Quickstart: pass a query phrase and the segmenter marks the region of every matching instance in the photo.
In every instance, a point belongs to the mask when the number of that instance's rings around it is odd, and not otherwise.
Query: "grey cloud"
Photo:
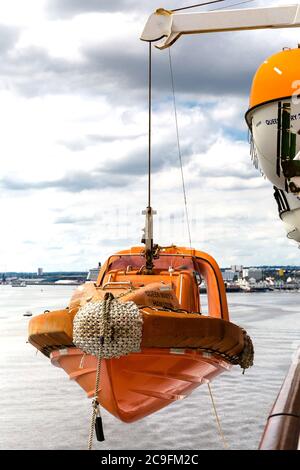
[[[80,139],[65,141],[60,141],[59,143],[67,148],[72,151],[80,151],[84,150],[89,147],[92,146],[103,143],[111,143],[116,141],[131,140],[138,139],[138,138],[146,136],[146,134],[126,135],[105,135],[89,134]]]
[[[222,191],[230,192],[229,191],[235,192],[233,191],[238,192],[249,190],[256,191],[263,187],[267,187],[271,184],[270,183],[265,181],[261,178],[260,183],[259,185],[255,187],[251,184],[251,180],[247,181],[245,180],[242,182],[236,181],[238,182],[234,182],[226,187],[219,189]]]
[[[47,9],[48,14],[57,18],[72,17],[76,15],[94,12],[118,12],[116,11],[124,12],[131,11],[144,12],[149,14],[161,5],[155,0],[144,0],[142,1],[134,0],[60,0],[48,0]],[[172,0],[171,5],[165,5],[166,8],[179,8],[186,5],[180,0]],[[227,7],[234,6],[237,1],[235,0],[225,0],[224,5]],[[211,7],[206,5],[205,10],[214,9],[218,6],[213,5]],[[272,2],[274,0],[264,0],[264,4]],[[260,4],[261,0],[254,0],[253,3]],[[240,5],[239,8],[247,8],[247,5]]]
[[[47,10],[50,15],[51,16],[63,18],[64,17],[71,17],[80,14],[95,12],[108,12],[123,11],[129,6],[136,3],[134,0],[90,0],[49,0],[47,7]]]
[[[64,59],[51,57],[45,50],[39,47],[29,47],[25,49],[15,50],[0,63],[0,77],[6,78],[10,85],[11,90],[13,88],[19,93],[28,97],[42,96],[52,94],[61,94],[74,92],[88,88],[84,86],[84,75],[79,70],[76,63]]]
[[[66,17],[72,17],[76,15],[94,12],[115,12],[119,11],[123,12],[132,11],[145,11],[150,13],[155,10],[158,6],[157,2],[154,0],[145,0],[141,1],[133,0],[63,0],[48,0],[47,11],[52,16],[61,18]],[[182,0],[172,0],[172,8],[182,5]]]
[[[93,173],[81,172],[74,173],[66,176],[57,181],[48,183],[48,187],[55,187],[56,189],[60,189],[71,192],[79,192],[87,190],[94,190],[101,189],[127,186],[129,182],[128,178],[119,175],[116,178],[112,178],[108,175],[103,174],[101,171],[94,171]]]
[[[62,178],[52,181],[45,181],[35,182],[15,180],[7,177],[0,180],[0,187],[1,187],[7,190],[18,191],[24,191],[37,190],[50,189],[52,188],[69,192],[81,192],[87,190],[94,190],[101,189],[127,186],[130,182],[128,177],[120,175],[114,178],[99,171],[94,171],[91,173],[78,171],[67,175]]]
[[[258,66],[270,55],[275,52],[276,48],[281,49],[282,45],[273,31],[243,33],[239,32],[197,36],[184,36],[172,47],[172,52],[175,84],[177,92],[195,96],[208,95],[219,96],[226,95],[241,95],[245,96],[249,93],[253,76]],[[85,47],[82,51],[86,59],[89,72],[93,74],[98,73],[102,68],[104,79],[123,90],[130,89],[130,95],[136,99],[142,91],[146,92],[147,80],[147,47],[129,34],[125,44],[119,43],[117,36],[115,43],[103,48],[101,44]],[[171,90],[168,57],[168,50],[160,51],[153,49],[153,78],[154,96],[170,94]],[[270,41],[266,40],[269,36]]]
[[[41,181],[37,182],[23,181],[7,177],[0,179],[0,186],[8,190],[17,191],[22,191],[46,189],[58,189],[70,192],[79,192],[87,190],[93,190],[127,186],[131,184],[134,177],[143,177],[147,172],[147,145],[112,163],[108,158],[104,168],[95,169],[91,173],[82,171],[72,172],[59,179],[52,181]],[[163,168],[170,166],[178,165],[178,155],[176,146],[167,142],[153,146],[153,160],[152,169],[153,173],[157,172]],[[185,155],[185,162],[192,156],[191,146],[187,144],[183,144],[182,151]]]
[[[204,191],[211,189],[217,190],[221,192],[234,192],[238,193],[242,191],[244,192],[248,190],[253,191],[258,191],[264,188],[270,187],[270,183],[262,178],[258,173],[257,176],[251,175],[248,177],[242,173],[241,177],[238,173],[231,172],[233,171],[228,168],[227,174],[225,171],[223,177],[214,177],[214,173],[213,170],[208,172],[206,176],[204,176],[204,172],[200,169],[198,174],[200,178],[192,180],[194,182],[189,183],[189,187],[193,188],[197,188],[199,185]],[[253,181],[257,181],[257,185],[253,186]],[[233,177],[231,181],[227,179]]]
[[[67,93],[94,96],[107,96],[112,103],[131,105],[147,103],[147,45],[142,43],[130,30],[126,39],[119,37],[117,30],[115,40],[108,44],[85,45],[82,49],[83,61],[81,62],[51,57],[45,50],[35,47],[19,50],[3,58],[0,64],[0,78],[7,80],[11,89],[15,88],[19,93],[29,97],[41,95]],[[194,36],[183,36],[172,48],[176,92],[198,102],[208,95],[218,98],[222,96],[247,96],[255,70],[266,57],[282,47],[281,41],[275,31],[221,34]],[[141,2],[137,0],[63,0],[48,0],[48,11],[62,17],[86,12],[121,11],[129,15],[139,10],[145,10],[145,17],[141,13],[138,18],[142,29],[148,14],[158,6],[157,0],[149,0]],[[164,99],[171,94],[168,58],[168,51],[153,50],[153,93],[154,101]],[[11,47],[15,39],[16,30],[0,26],[0,49]],[[171,7],[182,5],[182,1],[174,0]]]
[[[249,54],[246,61],[241,61],[241,47],[233,48],[231,39],[227,36],[219,39],[204,37],[202,41],[194,39],[194,44],[191,43],[191,38],[184,38],[184,43],[176,45],[172,52],[174,77],[176,92],[192,96],[198,100],[201,95],[211,95],[218,97],[225,95],[245,95],[249,92],[253,74],[260,62],[256,59],[250,60]],[[100,75],[102,79],[102,89],[109,93],[112,86],[118,100],[128,89],[128,95],[124,98],[136,101],[142,98],[146,103],[147,83],[147,50],[137,44],[135,48],[129,43],[125,48],[114,47],[103,49],[99,46],[87,47],[83,51],[90,77]],[[153,100],[164,98],[171,94],[171,85],[167,51],[154,51],[153,56]],[[262,61],[268,54],[262,54]],[[239,71],[233,75],[232,70]]]
[[[147,145],[132,152],[120,161],[110,163],[108,162],[105,168],[105,172],[114,174],[117,173],[130,176],[132,175],[139,176],[144,176],[147,172],[148,164],[147,160],[148,152]],[[164,168],[171,168],[178,167],[179,163],[178,150],[174,139],[169,138],[162,143],[154,143],[152,146],[152,172],[157,172]],[[181,149],[183,164],[187,164],[194,152],[194,145],[188,140],[181,143]],[[207,150],[212,140],[208,139],[198,143],[200,150],[204,152]]]
[[[0,53],[3,54],[13,48],[17,41],[19,36],[20,31],[18,28],[1,24],[0,25]],[[0,59],[3,60],[3,58]]]
[[[252,224],[253,220],[253,214],[249,214],[244,215],[238,214],[222,216],[215,215],[211,217],[207,215],[205,217],[206,220],[209,220],[209,225],[212,226],[216,225],[226,227],[226,226],[239,225],[242,227],[245,227],[245,231],[249,230],[247,224]],[[267,220],[273,220],[274,217],[267,213],[261,214],[256,212],[255,217],[255,224],[262,223],[266,223]]]
[[[138,39],[130,36],[130,31],[125,44],[116,36],[116,41],[111,45],[96,44],[82,49],[84,60],[81,62],[51,57],[44,49],[33,47],[16,51],[0,63],[0,78],[7,78],[11,84],[18,92],[27,96],[67,93],[94,96],[106,95],[112,103],[131,105],[147,103],[147,48]],[[226,95],[245,96],[249,93],[252,77],[259,64],[270,54],[277,50],[275,32],[263,32],[273,40],[267,41],[265,35],[262,42],[256,41],[250,47],[247,42],[247,33],[241,38],[241,33],[184,37],[172,48],[176,93],[184,95],[197,102],[207,95],[219,98]],[[171,93],[168,59],[168,51],[153,51],[153,101],[167,98]]]
[[[101,243],[104,247],[105,246],[115,247],[116,250],[119,250],[121,246],[130,246],[133,242],[134,241],[130,238],[106,238],[102,239],[101,238]],[[135,242],[136,244],[136,239]]]
[[[205,124],[198,130],[194,123],[185,133],[180,140],[180,146],[182,162],[184,166],[188,163],[193,155],[207,152],[211,145],[221,133],[221,129],[217,132],[208,134],[210,127]],[[154,173],[167,168],[179,168],[179,157],[174,126],[173,133],[167,134],[162,142],[155,142],[155,136],[152,145],[152,172]],[[147,140],[145,139],[145,144],[134,151],[132,151],[120,161],[114,162],[107,162],[104,170],[108,173],[118,173],[131,176],[131,175],[142,176],[147,173],[147,167],[148,151]]]
[[[144,177],[147,172],[147,145],[112,163],[107,157],[105,167],[96,169],[91,172],[78,171],[69,173],[57,180],[33,182],[28,181],[24,181],[10,177],[5,177],[0,180],[0,187],[13,191],[25,191],[49,189],[53,188],[69,192],[79,192],[89,190],[99,190],[109,188],[119,188],[128,186],[133,183],[135,177]],[[168,140],[160,144],[153,145],[153,149],[152,172],[155,173],[164,168],[178,166],[178,152],[176,146]],[[192,154],[192,147],[188,141],[182,144],[182,153],[184,156],[184,163],[188,162]],[[68,223],[63,217],[56,220],[62,220],[62,223]],[[209,140],[205,143],[209,146]]]
[[[69,224],[73,225],[74,224],[79,224],[81,225],[90,224],[90,223],[95,221],[95,216],[89,216],[91,217],[85,216],[78,217],[74,216],[64,216],[57,218],[54,223],[57,224],[65,224],[69,225]],[[97,219],[99,222],[99,215],[97,215]]]
[[[249,162],[249,165],[243,165],[243,167],[239,169],[235,168],[230,168],[226,167],[222,168],[214,167],[216,168],[204,168],[200,165],[198,173],[200,177],[223,178],[232,177],[243,180],[247,180],[252,179],[261,178],[261,176],[256,169],[252,167]]]
[[[123,63],[123,68],[134,69],[128,73],[124,70],[117,76],[119,72],[118,67],[114,68],[108,55],[103,50],[103,58],[100,53],[95,56],[86,51],[83,62],[74,61],[50,56],[47,51],[39,47],[32,46],[25,49],[15,50],[9,56],[5,56],[0,64],[0,78],[7,80],[11,89],[15,89],[19,94],[31,97],[55,94],[79,94],[83,96],[101,96],[105,95],[121,104],[128,101],[139,100],[141,92],[146,96],[146,59],[141,56],[131,58],[128,52],[128,64]],[[131,75],[139,69],[139,78],[136,77],[135,82],[130,86]],[[125,92],[131,88],[130,94]],[[118,55],[115,55],[115,60],[118,60]]]

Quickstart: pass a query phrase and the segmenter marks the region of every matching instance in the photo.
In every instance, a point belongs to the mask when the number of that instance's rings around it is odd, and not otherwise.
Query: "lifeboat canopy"
[[[254,108],[280,99],[289,98],[296,94],[300,95],[300,77],[299,73],[300,55],[300,48],[294,49],[285,49],[282,51],[271,56],[263,62],[258,69],[253,79],[250,95],[250,112]]]
[[[300,48],[295,49],[286,49],[266,59],[257,70],[253,80],[250,96],[250,106],[246,116],[246,120],[251,132],[252,140],[252,155],[265,176],[278,188],[292,194],[300,195],[300,77],[299,73],[300,67]]]

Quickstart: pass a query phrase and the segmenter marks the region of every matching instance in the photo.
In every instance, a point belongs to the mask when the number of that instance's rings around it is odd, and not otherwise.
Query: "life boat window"
[[[174,255],[170,254],[171,255],[160,255],[158,259],[154,259],[154,269],[163,270],[168,271],[171,266],[175,270],[184,270],[194,272],[195,268],[194,266],[193,259],[190,257]],[[137,270],[142,268],[145,264],[145,260],[144,256],[138,255],[125,255],[121,256],[112,256],[108,265],[107,271],[116,270],[122,270],[126,271],[130,265],[130,270]]]

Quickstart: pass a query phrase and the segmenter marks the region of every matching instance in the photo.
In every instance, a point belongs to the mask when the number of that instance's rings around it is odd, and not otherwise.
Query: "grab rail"
[[[272,409],[271,413],[268,419],[259,447],[260,450],[298,450],[300,431],[300,349],[299,349],[291,366]]]
[[[102,288],[103,289],[104,289],[108,286],[110,286],[114,288],[117,288],[118,285],[127,285],[132,286],[132,285],[131,281],[110,281],[106,283],[105,283]]]

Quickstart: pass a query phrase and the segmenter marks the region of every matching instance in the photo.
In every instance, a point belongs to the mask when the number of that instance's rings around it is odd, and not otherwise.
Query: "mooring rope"
[[[96,420],[97,415],[100,414],[99,403],[97,399],[97,396],[99,391],[99,387],[101,371],[101,357],[100,355],[98,356],[97,365],[96,377],[95,392],[94,397],[92,403],[92,410],[90,428],[88,443],[88,450],[92,450],[92,447],[94,432]],[[103,349],[101,344],[99,352]]]
[[[95,426],[97,414],[101,419],[100,409],[100,405],[98,401],[98,397],[101,373],[102,353],[104,343],[106,324],[110,310],[110,306],[111,302],[114,297],[111,293],[106,293],[104,298],[103,307],[103,324],[100,323],[100,335],[99,348],[97,358],[97,366],[96,373],[95,390],[94,395],[92,403],[92,409],[90,429],[88,443],[88,450],[92,450],[92,445]]]
[[[222,429],[220,420],[218,414],[214,399],[211,387],[209,381],[207,383],[210,397],[212,404],[217,425],[218,431],[220,435],[223,445],[223,446],[226,450],[228,447],[228,445],[224,434]]]
[[[175,92],[174,79],[171,52],[169,47],[168,51],[169,55],[169,61],[171,80],[173,100],[174,113],[175,119],[176,134],[177,140],[178,155],[179,159],[181,174],[183,194],[184,200],[185,212],[188,234],[190,249],[192,246],[190,224],[188,208],[186,192],[184,176],[182,160],[182,155],[180,141],[178,123],[177,108]]]

